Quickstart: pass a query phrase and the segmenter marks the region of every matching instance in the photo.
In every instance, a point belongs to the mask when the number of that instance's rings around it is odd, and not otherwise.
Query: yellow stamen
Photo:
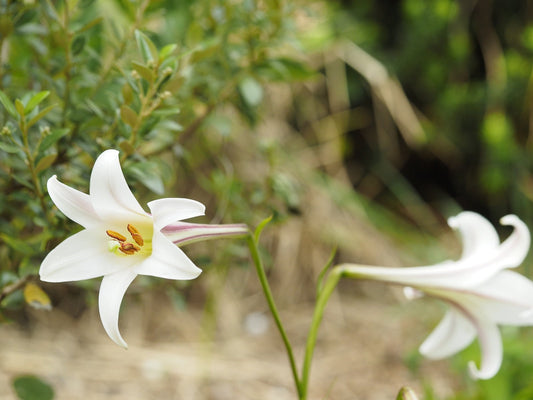
[[[109,242],[113,245],[109,248],[113,252],[118,249],[121,252],[126,255],[133,255],[140,251],[144,244],[144,240],[137,228],[130,224],[128,224],[127,229],[135,243],[129,242],[125,236],[115,231],[111,230],[106,230],[106,234],[114,240]]]
[[[130,224],[128,224],[127,228],[133,239],[137,244],[137,245],[142,246],[144,245],[144,241],[138,230],[132,225]]]
[[[123,242],[126,241],[127,238],[119,233],[115,231],[110,230],[106,230],[106,234],[110,237],[119,241],[119,242]]]
[[[125,254],[130,255],[134,254],[141,249],[140,247],[135,244],[131,243],[122,243],[121,241],[120,245],[119,250],[123,252]]]

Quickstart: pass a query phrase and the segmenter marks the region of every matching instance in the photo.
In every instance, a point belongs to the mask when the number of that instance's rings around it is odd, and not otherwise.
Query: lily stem
[[[312,320],[308,334],[300,384],[301,385],[300,400],[305,400],[307,397],[307,393],[311,364],[316,343],[318,331],[323,315],[325,308],[330,297],[337,285],[344,272],[343,268],[336,267],[331,270],[325,283],[320,290],[318,296],[314,311]]]
[[[257,272],[258,277],[260,282],[266,299],[271,313],[275,321],[278,330],[284,343],[289,360],[294,382],[300,399],[304,399],[302,391],[302,386],[300,380],[292,348],[282,323],[279,313],[275,304],[262,261],[260,257],[256,241],[251,231],[247,239],[247,240],[251,256]]]

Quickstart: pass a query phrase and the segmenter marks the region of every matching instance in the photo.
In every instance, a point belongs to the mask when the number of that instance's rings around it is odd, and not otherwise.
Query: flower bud
[[[402,387],[397,396],[396,400],[418,400],[418,398],[414,391],[411,388],[407,387]]]

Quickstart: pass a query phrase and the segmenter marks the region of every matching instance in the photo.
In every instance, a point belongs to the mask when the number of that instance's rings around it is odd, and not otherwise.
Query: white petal
[[[482,308],[484,314],[493,321],[499,324],[520,326],[533,325],[533,313],[528,312],[533,309],[533,282],[522,275],[513,271],[504,270],[500,272],[484,284],[474,289],[471,295],[478,308]]]
[[[177,221],[204,215],[205,211],[205,206],[201,203],[194,200],[183,198],[165,198],[152,201],[148,203],[154,222],[154,229],[159,230],[168,225]]]
[[[70,187],[58,181],[55,175],[48,180],[47,184],[48,192],[54,203],[63,214],[73,221],[87,228],[95,225],[99,223],[99,217],[95,212],[91,203],[89,195],[88,195]]]
[[[139,262],[138,258],[133,256],[129,257],[116,255],[109,251],[106,238],[98,232],[90,230],[83,230],[66,239],[50,252],[43,261],[40,268],[40,276],[41,280],[49,282],[59,282],[83,280],[93,278],[111,273]]]
[[[119,220],[134,222],[136,216],[144,217],[149,215],[142,208],[136,200],[128,186],[121,169],[119,159],[119,152],[115,150],[106,150],[96,160],[91,174],[90,183],[90,193],[91,201],[95,211],[102,219]]]
[[[490,319],[480,318],[480,314],[476,314],[476,327],[478,331],[478,336],[481,349],[481,367],[479,370],[473,361],[469,362],[469,369],[471,376],[475,379],[489,379],[496,375],[499,370],[500,369],[503,357],[503,347],[500,333],[496,324],[489,320]]]
[[[249,234],[249,228],[244,224],[200,224],[181,222],[178,222],[165,226],[161,231],[169,240],[180,247],[187,244],[212,239],[227,237],[237,237]]]
[[[184,254],[184,252],[167,239],[162,233],[155,231],[153,236],[152,249],[152,255],[146,259],[135,269],[138,274],[154,276],[168,279],[187,280],[196,278],[202,271]]]
[[[501,244],[500,249],[501,255],[498,262],[505,266],[504,268],[513,268],[520,265],[523,262],[529,251],[530,243],[530,233],[528,228],[524,222],[514,215],[508,215],[501,218],[500,222],[503,225],[513,226],[514,230],[510,236]]]
[[[474,212],[466,211],[448,219],[449,226],[459,231],[462,238],[462,244],[463,250],[461,258],[471,257],[477,255],[483,255],[487,252],[492,252],[497,248],[500,242],[498,234],[491,223],[481,215]]]
[[[422,344],[419,349],[420,353],[426,357],[432,359],[439,359],[447,357],[454,354],[468,346],[474,339],[476,335],[476,329],[472,323],[454,309],[449,309],[439,324]]]
[[[102,323],[107,333],[112,340],[122,347],[127,348],[127,345],[120,334],[118,325],[120,306],[126,290],[129,286],[136,276],[135,272],[131,269],[127,269],[104,277],[101,283],[99,295],[99,310]]]

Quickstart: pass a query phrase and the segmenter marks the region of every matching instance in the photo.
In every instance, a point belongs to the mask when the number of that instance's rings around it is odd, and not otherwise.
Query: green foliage
[[[36,376],[26,375],[21,376],[17,377],[13,380],[13,387],[19,400],[52,400],[54,397],[54,392],[51,386],[44,382]]]
[[[159,196],[183,197],[202,189],[201,199],[227,203],[227,207],[215,210],[217,220],[240,221],[252,219],[252,208],[244,198],[254,191],[267,189],[257,187],[248,192],[237,177],[220,170],[220,165],[228,162],[219,148],[232,139],[232,127],[237,121],[218,112],[222,108],[233,108],[241,121],[253,124],[257,121],[266,82],[305,79],[313,74],[306,66],[291,58],[287,49],[296,45],[293,17],[297,5],[284,5],[276,1],[232,3],[204,1],[190,2],[114,1],[0,2],[0,267],[0,301],[23,297],[13,295],[12,290],[20,291],[24,285],[13,285],[37,274],[40,263],[48,251],[78,229],[53,206],[46,189],[46,181],[54,175],[87,193],[90,170],[95,159],[105,148],[121,149],[121,162],[127,178],[142,203]],[[253,207],[263,207],[267,216],[271,208],[264,197],[257,197]]]

